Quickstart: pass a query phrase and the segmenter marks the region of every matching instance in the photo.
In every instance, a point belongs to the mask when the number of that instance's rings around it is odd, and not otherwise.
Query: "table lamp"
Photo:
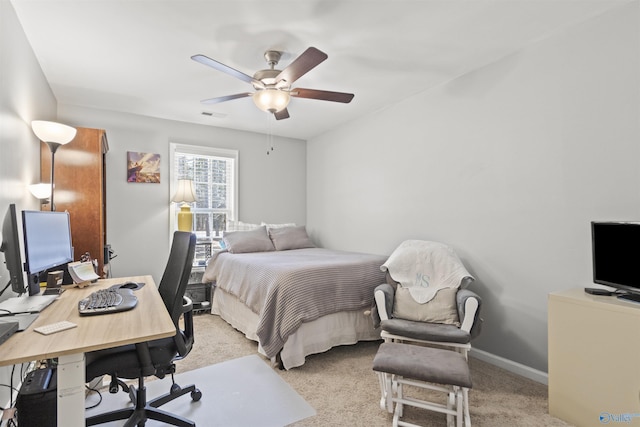
[[[196,201],[195,193],[193,183],[193,181],[188,179],[179,179],[177,185],[177,190],[171,202],[182,203],[180,207],[180,211],[178,214],[178,231],[192,231],[193,225],[193,213],[191,212],[189,203]]]

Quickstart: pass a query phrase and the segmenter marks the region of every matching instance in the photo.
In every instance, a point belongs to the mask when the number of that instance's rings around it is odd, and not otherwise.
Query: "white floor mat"
[[[196,422],[197,426],[206,427],[281,427],[316,414],[315,410],[282,379],[260,356],[251,355],[176,375],[176,382],[182,386],[194,384],[202,391],[202,399],[194,403],[188,394],[162,406],[164,410],[187,418]],[[129,406],[130,402],[127,394],[122,391],[114,395],[106,391],[102,393],[103,401],[98,407],[86,411],[87,416]],[[146,382],[148,399],[152,399],[168,391],[171,384],[170,375],[161,380],[157,380]],[[90,406],[96,403],[98,399],[93,392],[86,400],[85,405]],[[159,426],[164,424],[149,420],[146,427]],[[124,421],[106,424],[102,426],[122,426]]]

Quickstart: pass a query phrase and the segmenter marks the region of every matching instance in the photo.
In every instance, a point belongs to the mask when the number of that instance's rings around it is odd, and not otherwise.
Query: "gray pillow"
[[[291,227],[273,228],[269,229],[269,236],[277,251],[294,249],[313,248],[315,246],[307,234],[305,226],[299,226],[295,227]]]
[[[229,252],[234,253],[261,252],[275,250],[274,246],[267,233],[266,227],[262,226],[253,230],[245,231],[225,232],[223,239],[225,246]]]

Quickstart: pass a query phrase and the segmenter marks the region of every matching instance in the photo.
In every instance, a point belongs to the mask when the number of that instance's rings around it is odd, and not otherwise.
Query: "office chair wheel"
[[[201,391],[199,389],[195,389],[195,390],[191,392],[191,397],[193,401],[198,401],[201,399],[202,395]]]
[[[173,383],[171,386],[170,390],[170,394],[175,394],[180,392],[181,391],[181,387],[176,383]]]

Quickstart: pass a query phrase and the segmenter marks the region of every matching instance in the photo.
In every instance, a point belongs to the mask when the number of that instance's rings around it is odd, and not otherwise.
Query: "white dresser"
[[[548,300],[548,330],[549,414],[580,427],[611,425],[621,425],[640,426],[640,304],[622,301],[615,297],[595,296],[585,293],[583,288],[550,293]]]

